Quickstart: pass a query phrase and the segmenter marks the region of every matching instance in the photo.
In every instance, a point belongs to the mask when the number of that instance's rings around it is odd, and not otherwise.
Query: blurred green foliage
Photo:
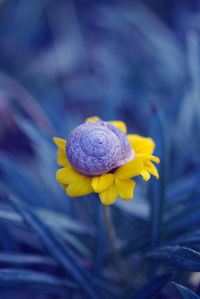
[[[0,286],[1,298],[88,298],[167,298],[198,298],[200,294],[200,187],[200,147],[200,41],[200,2],[183,0],[172,1],[152,0],[135,1],[37,0],[5,0],[0,3],[0,197]],[[55,179],[56,166],[56,147],[51,140],[54,135],[66,139],[70,131],[88,117],[96,114],[105,120],[122,120],[127,123],[128,132],[152,137],[156,143],[156,155],[161,158],[159,182],[152,178],[146,185],[138,178],[134,199],[126,202],[118,200],[110,209],[116,233],[117,244],[124,267],[120,271],[116,264],[108,240],[102,214],[102,206],[94,195],[73,199],[68,198]]]

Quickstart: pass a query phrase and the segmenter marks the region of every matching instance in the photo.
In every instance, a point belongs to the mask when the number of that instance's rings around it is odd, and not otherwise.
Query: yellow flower
[[[66,146],[67,142],[65,140],[55,137],[53,139],[58,148],[57,159],[58,165],[63,167],[56,172],[56,179],[60,182],[63,189],[66,190],[68,196],[75,197],[86,195],[93,192],[98,193],[101,201],[104,205],[110,205],[114,203],[119,196],[123,200],[128,200],[133,198],[133,193],[135,185],[135,181],[132,180],[133,177],[140,175],[143,177],[144,181],[148,181],[152,173],[158,180],[159,175],[155,165],[151,162],[159,163],[160,161],[158,157],[153,156],[155,144],[151,138],[147,138],[137,135],[128,134],[127,137],[135,154],[134,159],[111,171],[98,176],[87,176],[78,172],[78,171],[73,168],[68,159],[66,153]],[[126,134],[127,130],[125,123],[121,121],[111,121],[110,123],[119,128]],[[98,117],[91,117],[86,120],[86,122],[92,122],[98,120]]]

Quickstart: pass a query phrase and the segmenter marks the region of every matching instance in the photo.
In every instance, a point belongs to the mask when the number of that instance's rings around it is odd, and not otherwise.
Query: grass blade
[[[4,263],[13,265],[20,265],[24,266],[31,265],[41,265],[56,266],[57,264],[53,259],[47,256],[39,255],[24,254],[14,253],[0,252],[0,263]]]
[[[72,281],[64,279],[59,279],[49,274],[33,271],[21,269],[15,269],[0,269],[0,285],[4,285],[2,286],[8,285],[10,286],[15,285],[18,287],[23,286],[27,287],[32,285],[36,285],[39,287],[43,286],[47,287],[51,286],[56,287],[70,288],[77,289],[78,285]]]
[[[151,279],[146,283],[135,291],[133,294],[128,297],[128,299],[149,299],[153,297],[154,299],[155,297],[155,295],[162,289],[169,279],[170,278],[170,274],[166,274],[166,275],[157,276]]]
[[[189,271],[200,272],[200,253],[197,252],[191,249],[186,247],[176,246],[165,246],[151,252],[146,255],[149,259],[156,261],[162,262],[176,269],[185,270]]]
[[[184,286],[181,285],[175,282],[172,282],[172,283],[176,288],[182,299],[200,299],[200,297],[195,293],[189,289]]]
[[[81,268],[77,262],[77,258],[75,258],[70,248],[65,244],[65,245],[59,240],[55,236],[42,222],[38,217],[26,208],[17,202],[16,200],[10,199],[10,202],[14,208],[22,217],[24,221],[29,227],[33,231],[37,234],[41,242],[50,254],[61,266],[67,274],[70,273],[72,277],[76,280],[85,291],[89,297],[94,299],[99,298],[96,291],[94,287],[91,283],[88,273],[85,269]]]
[[[151,214],[151,218],[152,222],[151,227],[151,249],[155,248],[159,246],[162,238],[163,224],[163,210],[166,199],[166,190],[167,170],[168,148],[167,135],[165,127],[165,120],[162,114],[155,112],[152,116],[150,126],[150,135],[156,143],[156,150],[155,154],[159,156],[161,161],[159,166],[160,180],[158,181],[154,180],[152,183],[150,192]]]

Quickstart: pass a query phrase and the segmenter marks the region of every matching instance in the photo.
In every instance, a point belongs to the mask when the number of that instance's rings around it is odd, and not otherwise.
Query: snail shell
[[[113,169],[118,167],[128,162],[134,158],[135,154],[131,147],[130,143],[125,134],[121,129],[110,123],[101,120],[97,120],[83,124],[75,128],[71,133],[67,141],[66,150],[66,154],[68,159],[70,163],[73,167],[78,172],[87,176],[98,176],[107,173]]]

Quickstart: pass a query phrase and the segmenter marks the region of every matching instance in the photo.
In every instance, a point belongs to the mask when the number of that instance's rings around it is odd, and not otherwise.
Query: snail
[[[75,170],[81,174],[88,176],[99,176],[106,173],[110,172],[115,169],[134,159],[135,153],[131,147],[131,145],[125,133],[119,128],[111,123],[105,122],[101,120],[96,121],[88,122],[77,127],[71,132],[67,140],[66,149],[66,155],[70,163]]]

